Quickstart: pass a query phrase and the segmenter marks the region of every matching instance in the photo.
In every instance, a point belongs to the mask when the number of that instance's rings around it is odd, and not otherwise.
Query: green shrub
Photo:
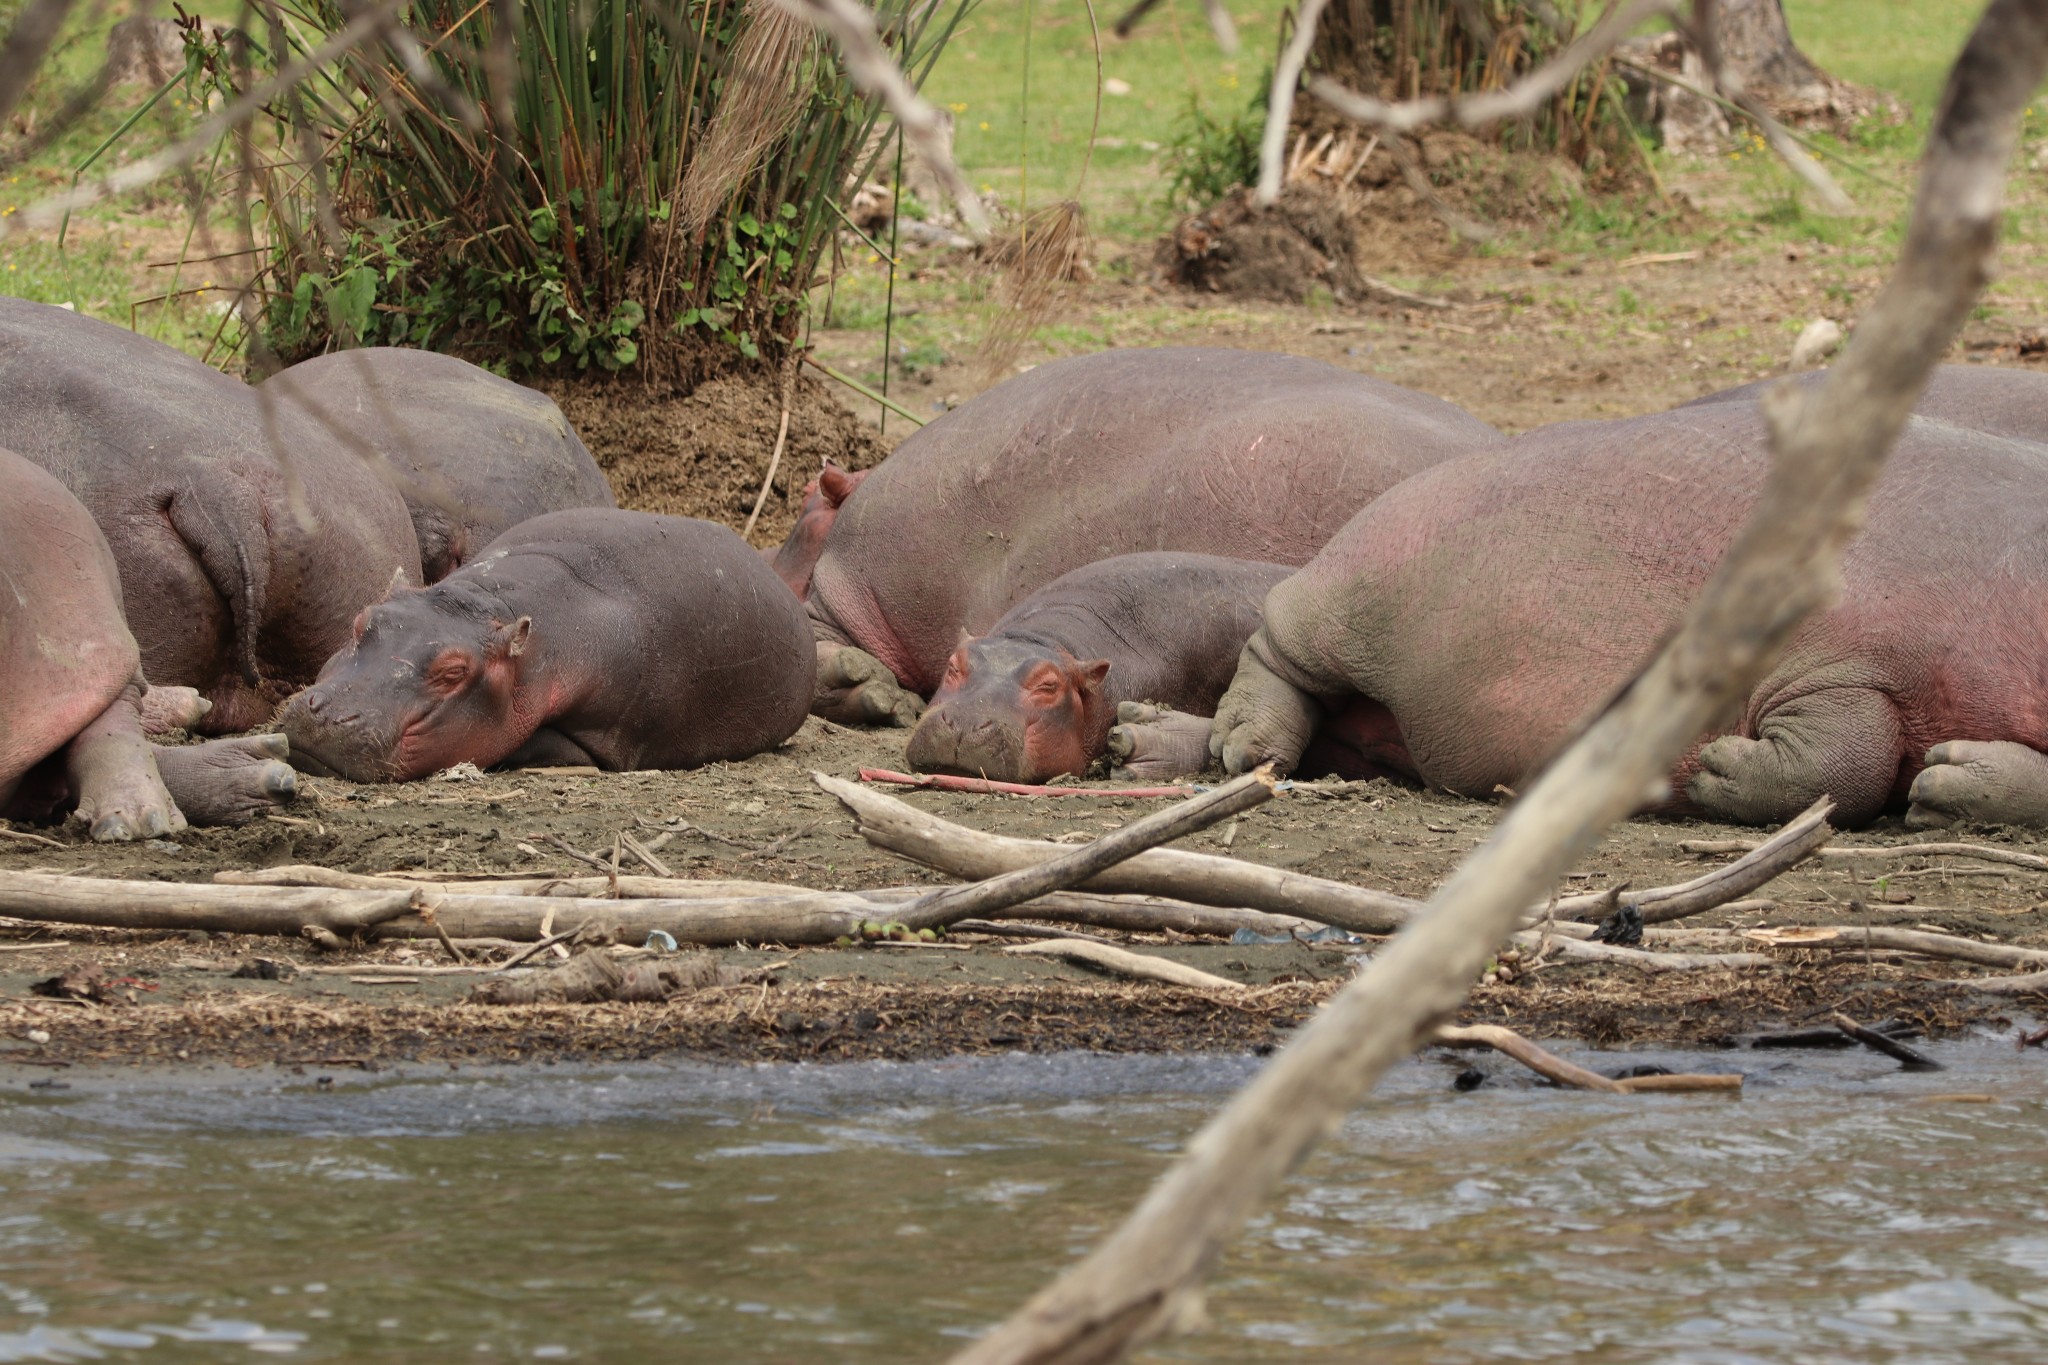
[[[1258,173],[1259,147],[1264,125],[1266,97],[1263,93],[1243,109],[1220,120],[1212,116],[1198,98],[1191,95],[1185,115],[1161,154],[1166,175],[1166,198],[1168,210],[1178,213],[1207,208],[1235,188],[1255,181]]]

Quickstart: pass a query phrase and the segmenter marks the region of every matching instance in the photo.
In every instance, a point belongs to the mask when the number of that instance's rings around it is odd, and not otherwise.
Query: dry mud
[[[723,957],[767,977],[654,1004],[502,1007],[464,1003],[476,976],[451,972],[438,945],[382,943],[329,955],[300,940],[0,926],[0,1068],[139,1060],[309,1067],[687,1055],[735,1060],[909,1058],[1006,1050],[1247,1050],[1274,1046],[1350,976],[1370,945],[1242,945],[1145,936],[1133,945],[1258,987],[1237,995],[1112,980],[1075,965],[1005,955],[1001,942],[959,934],[946,946],[728,950]],[[863,766],[900,768],[903,732],[854,732],[814,720],[777,752],[693,772],[581,775],[523,771],[385,787],[310,779],[297,809],[241,830],[190,830],[155,846],[92,846],[74,828],[46,831],[61,847],[0,837],[0,869],[204,882],[220,871],[309,862],[359,872],[574,874],[587,869],[543,841],[550,836],[609,855],[615,835],[645,819],[693,826],[658,851],[679,876],[771,880],[824,889],[937,883],[938,877],[867,845],[838,804],[811,783],[813,769],[850,778]],[[1478,988],[1466,1017],[1601,1045],[1734,1043],[1743,1032],[1822,1021],[1835,1009],[1869,1020],[1900,1017],[1937,1033],[1974,1024],[2003,1028],[2028,1015],[2028,1001],[1981,996],[1955,983],[1990,970],[1917,959],[1867,961],[1859,954],[1777,950],[1773,967],[1648,975],[1624,967],[1555,963]],[[1504,808],[1377,783],[1308,784],[1186,847],[1425,897],[1490,829]],[[1773,909],[1697,916],[1697,925],[1912,925],[2015,944],[2048,943],[2048,873],[1950,856],[1811,862],[1767,887]],[[1100,835],[1165,802],[1114,796],[1015,797],[918,792],[904,799],[976,829],[1057,840]],[[1756,837],[1757,831],[1698,822],[1639,819],[1620,827],[1559,889],[1569,892],[1684,882],[1728,855],[1690,856],[1681,840]],[[94,1003],[36,996],[32,983],[91,965],[115,980]],[[1885,845],[1928,840],[1889,824],[1836,841]],[[2048,840],[1983,830],[1975,838],[2047,855]],[[371,963],[417,966],[411,979],[372,978]],[[258,958],[277,964],[278,980],[234,976]]]

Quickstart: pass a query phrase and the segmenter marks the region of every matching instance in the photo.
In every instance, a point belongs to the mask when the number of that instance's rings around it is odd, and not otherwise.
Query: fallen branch
[[[1829,846],[1818,849],[1815,856],[1828,861],[1844,861],[1879,858],[1960,856],[2048,872],[2048,857],[1985,845],[1949,842],[1876,845]],[[1723,853],[1757,849],[1755,841],[1739,840],[1689,840],[1679,843],[1679,851],[1691,854]]]
[[[1548,947],[1553,958],[1624,965],[1655,974],[1677,971],[1744,969],[1777,965],[1777,959],[1765,953],[1741,952],[1717,954],[1682,954],[1650,951],[1564,937],[1553,937]],[[1532,952],[1541,947],[1542,935],[1537,930],[1525,930],[1512,935],[1512,941],[1516,947]]]
[[[1717,907],[1752,892],[1801,863],[1834,834],[1826,819],[1833,809],[1833,799],[1824,796],[1767,839],[1745,849],[1745,857],[1677,886],[1649,890],[1635,897],[1622,896],[1620,904],[1637,909],[1646,924],[1677,919]],[[1577,913],[1571,902],[1559,902],[1560,916]]]
[[[1611,1093],[1625,1093],[1741,1090],[1743,1079],[1740,1074],[1692,1075],[1679,1074],[1612,1079],[1570,1063],[1508,1028],[1494,1025],[1448,1025],[1438,1028],[1428,1042],[1451,1048],[1491,1047],[1559,1085]]]
[[[1000,950],[1007,954],[1057,957],[1095,967],[1129,978],[1162,982],[1175,985],[1239,993],[1248,989],[1244,984],[1173,961],[1136,953],[1111,945],[1089,941],[1056,940],[1012,945]]]
[[[928,789],[981,794],[1000,794],[1030,796],[1078,796],[1151,798],[1162,797],[1186,797],[1199,789],[1187,784],[1126,788],[1067,787],[1015,783],[945,774],[909,774],[863,767],[858,771],[859,781]]]
[[[411,913],[427,903],[426,894],[416,888],[361,892],[318,889],[286,890],[100,879],[25,872],[0,872],[0,913],[26,920],[113,928],[168,930],[194,929],[297,937],[308,927],[338,935],[356,934]],[[422,921],[422,933],[434,936]]]
[[[1597,711],[1413,921],[1213,1119],[1119,1229],[1030,1302],[954,1357],[964,1365],[1106,1362],[1196,1321],[1202,1281],[1242,1223],[1384,1074],[1456,1011],[1494,948],[1614,822],[1627,817],[1714,721],[1725,715],[1764,678],[1805,618],[1839,593],[1841,550],[1863,525],[1863,507],[1916,400],[1982,287],[1997,240],[2001,180],[2017,140],[2018,120],[2048,66],[2048,8],[2033,0],[1993,0],[1952,69],[1936,118],[1900,265],[1823,381],[1813,390],[1774,389],[1764,402],[1774,459],[1751,515],[1704,590],[1653,660]]]
[[[1846,1035],[1867,1047],[1898,1060],[1907,1070],[1944,1070],[1945,1066],[1883,1033],[1864,1027],[1842,1014],[1836,1012],[1832,1017],[1833,1024]]]
[[[981,881],[938,889],[899,908],[892,918],[914,930],[943,925],[957,919],[981,915],[1082,883],[1139,853],[1194,832],[1272,800],[1278,783],[1268,765],[1187,801],[1143,817],[1088,844],[1067,850],[1059,856]],[[833,779],[813,773],[820,785]]]
[[[60,841],[30,832],[0,828],[0,838],[10,839],[58,849],[68,847]]]
[[[1251,908],[1278,915],[1296,916],[1358,933],[1391,933],[1421,905],[1407,898],[1212,855],[1157,848],[1085,882],[1088,891],[1166,895],[1197,904]],[[873,845],[959,878],[986,878],[1044,863],[1069,851],[1065,846],[986,834],[965,828],[879,792],[823,775],[813,780],[850,810],[862,835]]]
[[[1753,935],[1767,932],[1825,934],[1830,936],[1782,944],[1839,953],[1873,949],[1903,952],[1928,957],[1994,967],[2037,966],[2048,967],[2048,950],[1981,942],[1949,935],[1916,930],[1875,926],[1791,926],[1777,931],[1751,931]]]

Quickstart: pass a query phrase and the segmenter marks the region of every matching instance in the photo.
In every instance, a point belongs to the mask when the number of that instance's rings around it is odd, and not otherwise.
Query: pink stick
[[[860,781],[882,783],[979,794],[1003,794],[1033,796],[1076,796],[1148,798],[1191,795],[1196,789],[1188,784],[1130,788],[1057,787],[1011,783],[949,775],[914,775],[864,767],[859,770]]]

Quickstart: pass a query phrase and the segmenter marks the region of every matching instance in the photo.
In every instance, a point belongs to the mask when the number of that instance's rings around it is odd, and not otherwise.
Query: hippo
[[[347,449],[324,424],[161,343],[63,309],[0,296],[0,442],[50,472],[87,507],[112,549],[144,675],[156,684],[194,687],[213,704],[199,727],[215,734],[246,730],[268,719],[278,699],[311,679],[323,661],[349,639],[349,620],[397,579],[416,583],[421,575],[416,539],[403,500],[372,466]]]
[[[1293,567],[1191,554],[1145,553],[1117,556],[1063,575],[1007,611],[983,637],[963,639],[908,743],[908,760],[917,769],[956,772],[1015,782],[1038,782],[1059,774],[1083,775],[1108,748],[1111,729],[1126,705],[1150,702],[1208,716],[1230,681],[1238,652],[1260,622],[1260,606],[1269,590],[1294,572]],[[1147,775],[1146,755],[1118,754],[1134,774]]]
[[[11,451],[0,449],[0,817],[41,820],[74,810],[95,840],[154,838],[194,823],[241,823],[294,797],[297,783],[279,735],[174,747],[152,746],[144,737],[144,706],[161,726],[190,724],[205,709],[195,694],[173,689],[153,701],[141,674],[139,647],[125,624],[118,573],[111,550],[86,508],[53,476]]]
[[[1954,364],[1937,366],[1913,409],[1913,414],[2012,439],[2048,442],[2048,374],[2020,369]],[[1818,384],[1828,372],[1824,368],[1786,377],[1767,378],[1697,399],[1683,406],[1693,407],[1732,402],[1749,403],[1758,402],[1769,388],[1788,379],[1804,389]]]
[[[1768,466],[1766,425],[1758,404],[1725,402],[1622,421],[1563,423],[1439,466],[1394,489],[1351,521],[1315,559],[1272,591],[1213,724],[1210,749],[1234,772],[1268,759],[1292,765],[1313,730],[1331,718],[1380,736],[1378,770],[1472,797],[1520,786],[1574,729],[1648,660],[1704,586],[1757,501]],[[1837,821],[1855,826],[1899,805],[1919,824],[1992,810],[2009,790],[2043,792],[2041,750],[2048,747],[2048,448],[1924,418],[1910,419],[1869,505],[1865,529],[1846,549],[1842,601],[1803,624],[1783,658],[1731,718],[1677,763],[1664,810],[1751,824],[1786,820],[1824,793],[1835,799]]]
[[[407,348],[364,348],[315,357],[279,372],[260,386],[335,428],[352,448],[373,453],[407,504],[419,546],[425,583],[438,582],[510,526],[549,511],[617,506],[608,481],[552,399],[455,357]]]
[[[908,438],[837,507],[810,570],[807,601],[820,649],[818,713],[842,722],[911,725],[942,677],[962,631],[984,632],[1029,593],[1086,564],[1125,553],[1171,551],[1298,565],[1306,562],[1355,510],[1404,478],[1455,454],[1502,441],[1499,432],[1445,401],[1307,359],[1260,352],[1171,348],[1115,351],[1046,363],[937,418]]]
[[[688,767],[749,756],[780,744],[803,724],[812,694],[815,653],[804,609],[758,554],[729,529],[693,519],[614,509],[572,509],[531,518],[499,536],[476,558],[431,588],[398,590],[356,618],[353,640],[328,662],[312,687],[289,700],[280,716],[296,763],[308,771],[366,782],[413,780],[466,761],[480,767],[573,764],[618,771]]]
[[[762,551],[777,573],[800,599],[808,596],[812,570],[839,509],[871,471],[848,472],[828,459],[819,476],[803,488],[804,498],[795,524],[783,546]]]

